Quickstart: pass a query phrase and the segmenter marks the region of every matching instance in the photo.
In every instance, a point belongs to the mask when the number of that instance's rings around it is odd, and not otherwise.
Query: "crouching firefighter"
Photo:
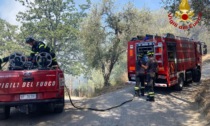
[[[149,58],[147,63],[145,67],[143,64],[143,66],[146,70],[147,85],[148,89],[147,101],[155,101],[154,85],[155,80],[156,76],[156,73],[158,69],[158,65],[156,59],[154,57],[154,52],[149,51],[147,54]]]
[[[31,49],[32,53],[30,55],[31,60],[34,62],[35,62],[36,54],[39,53],[44,52],[49,53],[52,57],[52,62],[50,66],[50,67],[54,65],[57,65],[56,57],[54,52],[52,52],[52,50],[46,45],[41,41],[37,41],[31,37],[30,37],[26,38],[26,39],[25,43],[28,44],[32,47]]]
[[[28,56],[28,60],[33,62],[36,66],[37,64],[35,60],[36,60],[36,54],[40,53],[45,52],[50,54],[52,58],[52,64],[51,62],[50,67],[54,65],[57,65],[56,56],[54,52],[52,52],[52,50],[46,45],[42,42],[41,41],[37,41],[31,37],[30,37],[26,38],[26,39],[25,43],[30,45],[32,47],[31,49],[32,53],[31,53],[29,58]],[[9,56],[8,56],[6,57],[5,57],[1,59],[0,60],[0,70],[1,68],[1,64],[5,62],[8,62],[9,60]]]
[[[141,92],[141,96],[144,96],[145,82],[145,70],[142,66],[143,62],[142,59],[142,55],[138,55],[137,57],[136,66],[136,79],[135,92],[135,96],[141,97],[140,96],[140,90]]]

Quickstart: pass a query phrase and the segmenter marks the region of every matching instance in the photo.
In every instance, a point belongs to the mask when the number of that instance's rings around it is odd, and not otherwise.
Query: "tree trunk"
[[[110,86],[110,82],[109,81],[110,77],[110,73],[108,73],[103,76],[104,78],[104,86],[108,86],[106,87]]]
[[[115,63],[116,62],[112,62],[110,63],[106,63],[108,64],[104,66],[106,67],[102,67],[102,71],[104,80],[104,86],[110,86],[110,76]]]

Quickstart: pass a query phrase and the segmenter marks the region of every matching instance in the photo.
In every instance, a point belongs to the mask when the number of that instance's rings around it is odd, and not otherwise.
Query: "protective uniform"
[[[52,57],[52,62],[51,67],[53,65],[57,65],[56,56],[55,58],[55,53],[53,52],[52,51],[49,47],[42,42],[40,41],[36,41],[31,37],[27,38],[26,39],[26,43],[34,42],[32,46],[31,52],[32,51],[30,55],[31,59],[34,60],[35,60],[36,56],[36,54],[43,52],[45,52],[49,53]]]
[[[146,66],[147,66],[147,71],[146,69],[147,77],[147,81],[148,91],[147,100],[150,101],[154,101],[155,95],[154,91],[154,87],[153,85],[155,81],[155,77],[157,70],[157,62],[153,56],[155,54],[152,52],[148,52],[149,59]]]
[[[142,59],[142,55],[138,55],[140,56],[137,56],[136,67],[136,79],[135,92],[135,96],[140,96],[139,93],[141,90],[141,96],[144,96],[145,82],[145,70],[142,66],[143,62]],[[139,85],[140,86],[140,90],[139,87]],[[140,85],[141,84],[141,87]]]

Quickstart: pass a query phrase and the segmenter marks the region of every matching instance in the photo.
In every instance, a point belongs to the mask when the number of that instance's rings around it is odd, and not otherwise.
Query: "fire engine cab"
[[[184,83],[193,81],[195,82],[199,82],[201,78],[202,59],[202,55],[205,55],[207,52],[207,47],[205,43],[204,42],[196,41],[195,40],[183,37],[176,36],[172,34],[169,33],[164,36],[151,35],[147,35],[144,37],[137,36],[136,38],[131,38],[133,39],[128,42],[127,53],[127,65],[128,75],[129,81],[135,81],[135,76],[136,66],[135,68],[136,60],[138,55],[143,54],[148,51],[152,51],[154,52],[154,56],[158,63],[158,70],[155,83],[154,82],[154,86],[159,87],[169,87],[174,86],[178,90],[182,90]]]

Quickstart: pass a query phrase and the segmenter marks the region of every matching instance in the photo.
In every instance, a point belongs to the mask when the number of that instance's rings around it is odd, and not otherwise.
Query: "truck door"
[[[172,42],[168,43],[167,44],[167,48],[168,62],[168,66],[170,74],[176,73],[177,71],[177,62],[176,47],[176,43],[170,43]]]

